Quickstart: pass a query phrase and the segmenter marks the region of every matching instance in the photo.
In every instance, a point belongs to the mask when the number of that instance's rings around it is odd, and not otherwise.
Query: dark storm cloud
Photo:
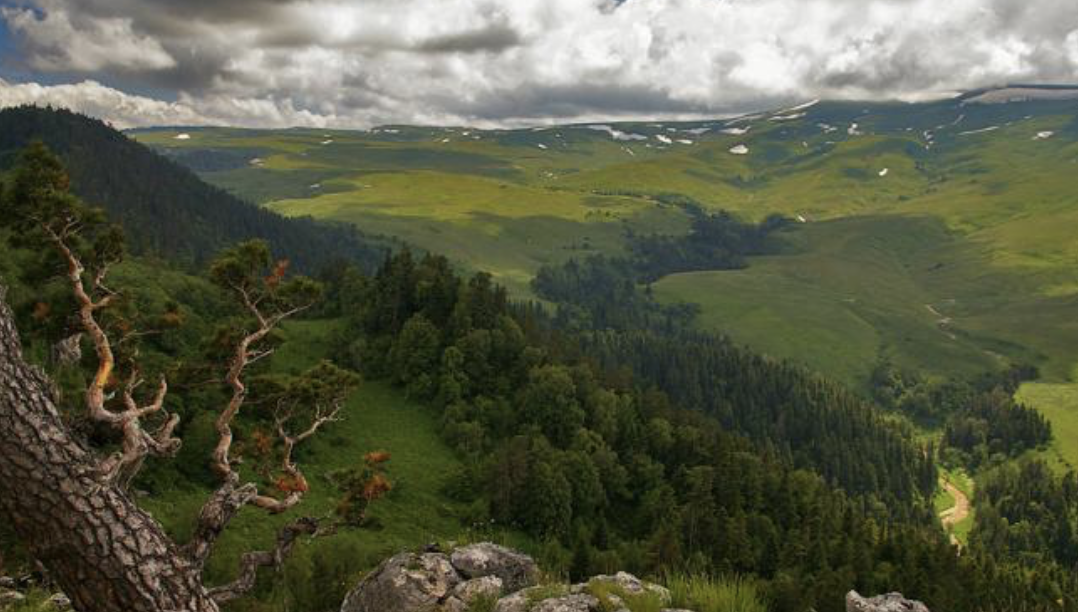
[[[704,106],[672,99],[666,93],[644,86],[601,85],[584,83],[580,84],[556,86],[540,86],[517,90],[492,92],[477,99],[464,102],[447,97],[435,99],[439,104],[460,115],[499,120],[551,118],[560,119],[571,119],[575,117],[592,117],[607,114],[613,116],[638,115],[692,114],[707,111]]]
[[[457,52],[470,53],[483,51],[492,52],[499,52],[522,44],[522,39],[518,32],[505,24],[493,24],[488,27],[475,31],[458,33],[435,37],[422,42],[417,48],[421,51],[432,53],[450,53]]]
[[[101,17],[129,16],[150,26],[169,23],[178,24],[183,22],[228,24],[233,23],[272,23],[278,19],[283,8],[297,4],[297,0],[79,0],[80,10],[90,15]]]

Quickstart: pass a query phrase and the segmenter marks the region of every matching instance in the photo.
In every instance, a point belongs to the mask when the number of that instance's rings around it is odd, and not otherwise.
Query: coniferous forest
[[[205,265],[215,251],[252,237],[266,238],[285,251],[296,268],[310,273],[336,260],[357,261],[368,270],[379,260],[380,249],[363,239],[351,225],[321,223],[310,219],[285,219],[241,200],[200,180],[190,170],[153,152],[98,121],[64,110],[26,106],[0,109],[0,165],[10,167],[28,141],[41,140],[64,161],[76,194],[88,203],[104,208],[125,230],[127,246],[133,253],[167,260],[192,269]]]

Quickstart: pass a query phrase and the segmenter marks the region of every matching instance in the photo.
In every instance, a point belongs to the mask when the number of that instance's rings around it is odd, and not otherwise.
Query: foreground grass
[[[667,578],[665,582],[671,593],[673,607],[691,609],[697,612],[766,612],[767,608],[755,582],[750,579],[738,576],[717,578],[700,575],[674,575]]]

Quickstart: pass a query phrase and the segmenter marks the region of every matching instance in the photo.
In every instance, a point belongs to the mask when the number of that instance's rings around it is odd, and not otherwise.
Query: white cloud
[[[91,80],[70,84],[45,86],[34,83],[10,83],[0,78],[0,108],[21,105],[52,105],[108,120],[120,129],[160,125],[220,125],[284,127],[289,126],[324,127],[328,118],[297,110],[289,101],[279,102],[267,99],[210,98],[197,100],[184,95],[178,102],[167,102],[143,96],[131,95]]]
[[[180,107],[205,122],[359,126],[390,122],[506,124],[560,120],[588,121],[629,117],[677,117],[735,112],[813,98],[919,99],[1007,81],[1066,81],[1078,74],[1078,14],[1071,0],[723,0],[628,0],[615,8],[609,0],[455,0],[450,6],[439,0],[184,0],[36,0],[45,17],[13,8],[1,13],[26,44],[25,62],[44,72],[88,72],[102,80],[121,70],[132,83],[132,72],[156,89],[173,89]],[[56,43],[64,36],[74,41],[70,51]]]
[[[1075,76],[1078,76],[1078,28],[1068,34],[1065,40],[1064,51],[1067,57],[1074,69]]]
[[[67,71],[90,72],[110,68],[143,69],[161,69],[175,67],[175,61],[155,39],[133,32],[131,20],[120,17],[85,20],[78,24],[73,23],[69,12],[59,0],[44,0],[42,4],[45,12],[40,17],[30,8],[0,7],[0,14],[13,32],[22,36],[29,44],[28,49],[32,54],[28,61],[34,68],[45,71]]]

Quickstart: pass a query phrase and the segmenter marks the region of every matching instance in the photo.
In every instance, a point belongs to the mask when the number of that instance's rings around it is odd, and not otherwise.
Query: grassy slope
[[[333,537],[302,544],[286,569],[286,588],[280,588],[269,596],[277,609],[288,609],[285,598],[294,596],[317,597],[302,590],[313,559],[343,565],[343,573],[354,575],[369,568],[398,549],[456,537],[466,530],[459,517],[463,509],[441,495],[441,488],[458,462],[437,435],[435,420],[425,409],[404,399],[399,393],[380,384],[364,383],[347,404],[342,422],[329,425],[298,452],[298,460],[313,488],[298,509],[277,517],[246,508],[229,527],[207,569],[210,581],[224,581],[234,575],[240,554],[248,550],[268,547],[278,527],[298,515],[323,515],[332,511],[339,495],[324,477],[327,472],[356,465],[363,454],[374,449],[390,451],[389,475],[396,488],[373,507],[371,514],[382,527],[377,529],[344,530]],[[301,321],[286,326],[287,339],[280,352],[274,356],[273,368],[285,371],[301,370],[313,364],[323,353],[337,326],[335,322]],[[144,505],[182,540],[190,531],[207,491],[174,489],[146,499]]]
[[[943,372],[984,366],[986,351],[1040,364],[1047,375],[1058,380],[1072,368],[1078,331],[1073,321],[1078,245],[1067,236],[1078,214],[1074,193],[1073,164],[1078,151],[1071,140],[1033,141],[1030,135],[1042,129],[1064,130],[1062,117],[1015,124],[986,134],[953,135],[929,153],[912,149],[907,136],[868,136],[838,144],[825,160],[788,161],[755,177],[752,204],[757,215],[773,211],[802,214],[811,220],[820,203],[832,198],[838,203],[826,210],[826,218],[847,217],[845,222],[809,223],[793,253],[759,260],[745,272],[705,274],[671,278],[658,285],[659,293],[671,299],[694,299],[704,303],[706,325],[729,329],[745,341],[855,381],[878,353],[896,352],[897,361],[922,366],[944,365]],[[935,328],[944,317],[957,340],[949,346]],[[894,158],[897,151],[905,151],[903,164]],[[885,178],[873,169],[889,169]],[[954,364],[956,355],[969,364]]]
[[[935,220],[924,218],[856,217],[808,225],[788,235],[788,254],[755,258],[746,270],[727,272],[706,272],[672,275],[655,286],[661,299],[696,301],[704,306],[700,324],[727,330],[734,338],[781,357],[799,359],[853,384],[866,378],[879,355],[886,355],[901,366],[943,373],[972,374],[993,367],[995,360],[970,340],[956,333],[928,308],[944,308],[946,299],[926,286],[922,278],[931,274],[932,265],[923,259],[926,252],[948,242],[946,233]]]
[[[1023,384],[1016,395],[1018,400],[1039,410],[1050,420],[1053,428],[1053,440],[1048,450],[1038,453],[1058,469],[1078,469],[1078,404],[1078,384],[1070,383],[1053,383],[1031,382]]]
[[[881,354],[904,366],[960,376],[1012,361],[1038,364],[1049,382],[1065,383],[1078,357],[1078,242],[1072,238],[1078,219],[1075,165],[1078,161],[1078,123],[1073,102],[983,105],[947,101],[923,105],[826,103],[807,109],[807,116],[784,122],[761,118],[736,124],[751,130],[742,136],[719,133],[722,122],[617,125],[618,130],[647,139],[616,141],[604,132],[581,126],[509,131],[401,127],[371,132],[193,130],[189,141],[175,141],[173,131],[142,132],[137,137],[160,148],[249,151],[264,163],[204,174],[208,179],[289,214],[309,214],[354,222],[368,231],[399,235],[420,246],[443,252],[472,268],[490,270],[518,295],[529,296],[527,281],[539,265],[594,251],[619,253],[623,230],[684,232],[686,217],[641,196],[677,192],[755,220],[775,211],[808,220],[786,236],[791,246],[782,254],[756,259],[747,270],[676,275],[656,284],[659,297],[703,304],[701,323],[774,355],[793,359],[857,385]],[[727,149],[743,142],[750,154],[732,156]],[[693,144],[663,143],[659,138],[690,139]],[[1055,133],[1050,139],[1033,139],[1045,129]]]
[[[399,236],[418,246],[448,255],[468,267],[489,271],[519,295],[530,295],[528,284],[536,269],[544,263],[558,262],[593,251],[621,252],[625,228],[680,233],[688,227],[685,216],[640,198],[614,196],[562,188],[561,177],[626,154],[592,130],[577,130],[579,142],[571,149],[552,134],[521,135],[513,133],[484,132],[481,140],[461,135],[469,130],[414,134],[380,136],[355,132],[251,132],[240,130],[190,130],[191,140],[175,141],[175,131],[142,132],[136,136],[147,144],[179,150],[215,149],[248,151],[262,160],[262,164],[203,174],[206,179],[288,215],[309,215],[352,222],[369,233]],[[550,142],[547,151],[537,147],[542,141]]]

